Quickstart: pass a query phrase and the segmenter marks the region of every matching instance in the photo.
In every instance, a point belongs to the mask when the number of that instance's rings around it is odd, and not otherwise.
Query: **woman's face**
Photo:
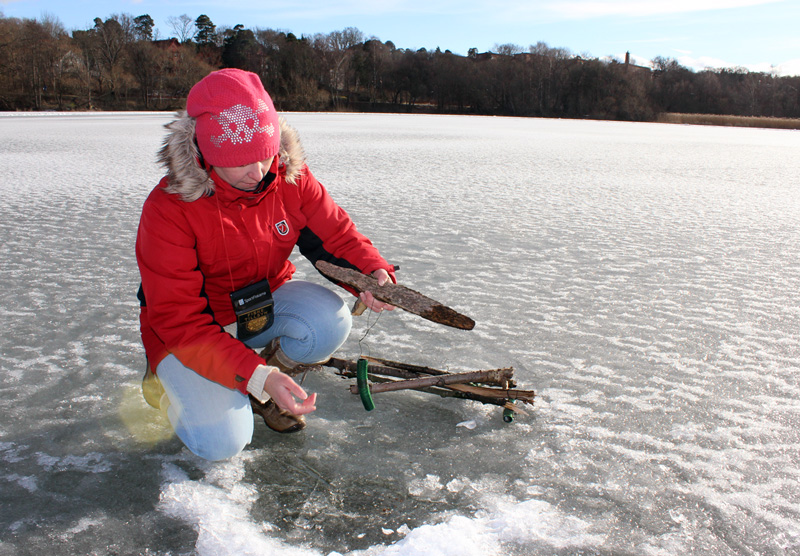
[[[254,190],[267,173],[272,165],[274,157],[246,165],[234,167],[223,167],[215,166],[214,169],[219,176],[230,185],[238,189],[246,191],[250,191]]]

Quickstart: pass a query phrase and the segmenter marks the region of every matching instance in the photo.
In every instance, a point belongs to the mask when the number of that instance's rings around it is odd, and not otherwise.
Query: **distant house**
[[[503,57],[503,55],[495,53],[488,51],[490,52],[480,53],[476,54],[473,59],[480,62],[486,61],[494,59]]]
[[[179,60],[180,54],[180,42],[175,38],[172,38],[164,40],[156,40],[151,42],[154,46],[171,54],[173,61]]]
[[[177,53],[180,47],[180,42],[175,38],[172,38],[164,40],[158,40],[152,41],[152,44],[157,47],[175,53]]]
[[[625,60],[624,65],[624,71],[634,74],[640,74],[649,76],[652,70],[649,67],[636,65],[631,63],[630,58],[630,52],[626,52]]]

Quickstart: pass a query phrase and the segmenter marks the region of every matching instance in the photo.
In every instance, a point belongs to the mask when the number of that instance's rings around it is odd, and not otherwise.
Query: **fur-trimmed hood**
[[[199,163],[200,154],[195,139],[195,119],[188,116],[187,111],[178,111],[176,119],[165,126],[169,131],[159,152],[158,161],[167,171],[168,185],[165,189],[168,193],[179,194],[184,201],[191,202],[214,192],[215,184],[207,172]],[[288,183],[294,184],[299,176],[305,164],[305,155],[297,131],[288,124],[283,117],[280,117],[280,148],[279,152],[280,172]]]

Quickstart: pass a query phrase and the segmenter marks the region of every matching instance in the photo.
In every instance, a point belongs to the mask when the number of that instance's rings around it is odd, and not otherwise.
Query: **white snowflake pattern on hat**
[[[222,135],[210,137],[210,141],[219,148],[224,142],[229,140],[234,145],[252,142],[254,134],[266,132],[271,137],[276,133],[272,123],[262,127],[260,123],[258,115],[270,111],[264,100],[258,99],[258,110],[254,110],[246,105],[238,104],[221,112],[218,116],[211,117],[219,123],[223,131]]]

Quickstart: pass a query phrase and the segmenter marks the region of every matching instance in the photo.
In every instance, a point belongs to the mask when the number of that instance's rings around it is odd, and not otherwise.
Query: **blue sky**
[[[643,65],[657,56],[672,58],[693,69],[708,67],[744,67],[751,71],[775,71],[783,75],[800,75],[800,0],[785,0],[483,0],[295,0],[117,0],[0,0],[0,11],[5,17],[40,18],[45,14],[57,17],[68,29],[90,29],[96,16],[104,19],[113,14],[151,15],[162,39],[173,35],[167,18],[184,14],[194,19],[206,13],[218,27],[242,24],[249,28],[266,28],[290,31],[299,36],[356,27],[368,37],[391,41],[399,48],[440,48],[464,55],[472,46],[483,52],[494,49],[495,45],[511,43],[525,48],[540,42],[592,57],[615,57],[622,60],[628,50],[635,61]]]

